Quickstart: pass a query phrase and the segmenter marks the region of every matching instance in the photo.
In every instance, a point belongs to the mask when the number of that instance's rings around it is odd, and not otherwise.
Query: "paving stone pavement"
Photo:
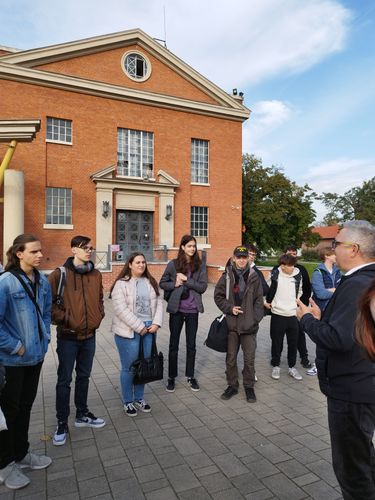
[[[90,385],[89,402],[90,410],[106,419],[107,425],[103,429],[74,428],[72,416],[70,422],[70,436],[65,446],[53,447],[51,437],[55,428],[56,341],[55,334],[45,361],[37,398],[33,409],[30,431],[31,449],[50,455],[54,462],[47,470],[29,472],[31,483],[26,489],[13,492],[0,485],[0,500],[21,499],[33,500],[124,499],[168,500],[301,499],[331,500],[342,498],[331,464],[329,435],[327,427],[326,400],[319,390],[317,378],[304,375],[303,381],[296,381],[288,376],[285,351],[282,358],[280,381],[272,380],[270,362],[269,318],[263,319],[258,336],[256,367],[258,381],[255,387],[257,401],[254,405],[246,402],[243,389],[229,401],[222,401],[219,397],[226,387],[224,355],[210,350],[203,345],[209,325],[218,312],[213,302],[213,287],[211,284],[204,297],[206,311],[200,318],[197,342],[196,376],[201,386],[200,392],[192,392],[183,376],[185,364],[185,340],[182,334],[179,356],[180,376],[177,380],[175,393],[167,393],[162,382],[148,384],[145,395],[152,408],[152,414],[140,414],[135,418],[129,418],[123,412],[119,384],[119,357],[109,328],[111,321],[111,300],[106,300],[106,316],[97,335],[97,351]],[[164,324],[158,335],[158,347],[168,357],[168,315],[165,315]],[[314,358],[315,347],[309,342],[310,357]],[[242,366],[241,351],[238,357]]]

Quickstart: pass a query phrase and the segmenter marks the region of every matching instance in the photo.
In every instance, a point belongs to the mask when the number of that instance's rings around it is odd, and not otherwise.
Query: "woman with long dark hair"
[[[131,369],[132,363],[138,358],[141,339],[143,337],[144,354],[146,358],[151,355],[152,341],[152,334],[156,333],[162,324],[163,306],[157,283],[148,270],[145,256],[137,251],[130,255],[111,288],[114,313],[111,330],[114,335],[121,362],[121,374],[120,379],[125,413],[130,417],[137,416],[137,410],[147,413],[151,412],[151,407],[144,399],[145,384],[133,384],[134,375]]]
[[[375,362],[375,280],[366,291],[362,297],[359,304],[359,311],[356,323],[356,338],[358,342],[364,349],[371,360]]]
[[[186,364],[185,373],[188,383],[193,391],[200,391],[198,382],[194,375],[196,350],[196,336],[198,325],[198,314],[204,312],[202,297],[207,288],[207,272],[206,265],[201,260],[198,253],[196,239],[191,235],[184,235],[181,240],[177,257],[168,263],[160,281],[160,286],[165,292],[165,296],[168,300],[167,310],[170,314],[169,321],[170,334],[169,351],[169,362],[167,392],[175,392],[175,379],[178,374],[178,359],[179,341],[182,328],[185,322],[186,344]]]

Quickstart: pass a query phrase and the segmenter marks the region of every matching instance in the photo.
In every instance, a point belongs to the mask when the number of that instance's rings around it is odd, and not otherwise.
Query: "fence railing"
[[[93,259],[95,263],[95,267],[100,270],[110,270],[112,262],[125,262],[129,254],[135,251],[138,251],[144,254],[148,262],[166,262],[168,259],[168,250],[166,245],[148,245],[143,246],[141,245],[134,247],[134,245],[120,244],[119,247],[119,251],[112,251],[112,245],[109,245],[107,251],[96,250]]]

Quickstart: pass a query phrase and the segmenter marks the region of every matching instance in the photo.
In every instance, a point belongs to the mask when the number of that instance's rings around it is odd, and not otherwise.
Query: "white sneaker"
[[[51,458],[45,455],[39,455],[29,451],[22,460],[16,463],[20,469],[29,468],[35,470],[39,470],[47,468],[52,462]]]
[[[26,486],[30,483],[30,479],[25,475],[22,472],[16,463],[12,461],[12,463],[8,465],[4,468],[0,470],[0,484],[4,483],[7,488],[14,490],[20,489]]]
[[[280,368],[279,366],[275,366],[274,368],[273,366],[271,377],[276,380],[280,379]]]
[[[288,372],[290,376],[296,380],[300,380],[304,379],[302,377],[296,368],[292,367],[294,368],[289,368]]]
[[[310,369],[306,370],[306,374],[310,376],[314,376],[317,375],[317,369],[315,363],[314,363],[312,367]]]

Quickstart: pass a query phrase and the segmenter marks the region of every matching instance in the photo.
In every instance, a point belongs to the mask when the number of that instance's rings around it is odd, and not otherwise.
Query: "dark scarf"
[[[74,264],[73,263],[74,269],[78,274],[86,274],[92,271],[94,267],[93,263],[90,261],[86,262],[88,263],[77,265],[79,266],[74,266]]]
[[[236,306],[240,306],[242,302],[245,292],[250,269],[249,264],[243,269],[238,269],[234,264],[232,267],[234,275],[235,282],[233,287],[233,291],[235,303]]]

